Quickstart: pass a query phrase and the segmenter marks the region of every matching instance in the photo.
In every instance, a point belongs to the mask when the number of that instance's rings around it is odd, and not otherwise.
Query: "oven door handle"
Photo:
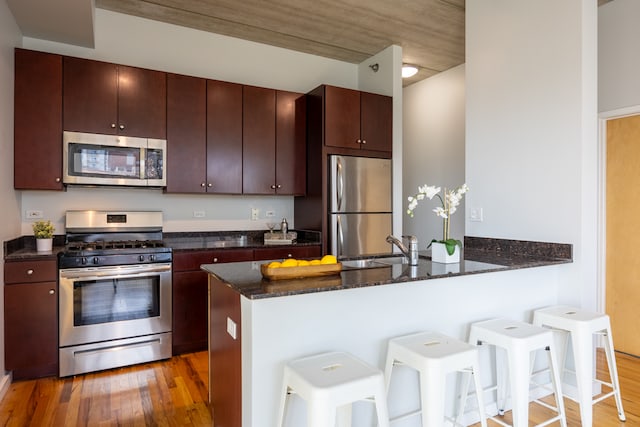
[[[60,277],[67,279],[80,279],[87,280],[111,278],[137,277],[147,275],[150,273],[154,273],[171,272],[171,264],[156,264],[152,266],[148,265],[117,267],[102,267],[94,268],[66,269],[60,270]]]

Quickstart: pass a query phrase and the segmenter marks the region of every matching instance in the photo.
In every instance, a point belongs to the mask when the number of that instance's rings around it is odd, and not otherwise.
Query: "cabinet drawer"
[[[14,283],[31,283],[49,281],[57,281],[57,260],[30,260],[26,261],[13,261],[5,263],[5,283],[9,284]]]
[[[174,271],[190,271],[199,270],[202,264],[225,263],[243,261],[253,261],[253,249],[229,249],[227,250],[201,251],[175,252],[173,255],[173,267]]]
[[[265,248],[255,249],[254,254],[255,260],[264,260],[286,258],[306,258],[319,257],[321,253],[320,246],[302,246],[300,247]]]

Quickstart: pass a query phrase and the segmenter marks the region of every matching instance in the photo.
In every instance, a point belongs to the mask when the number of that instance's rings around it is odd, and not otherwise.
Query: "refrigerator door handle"
[[[344,189],[344,174],[343,169],[342,162],[340,157],[336,157],[336,167],[335,171],[336,177],[335,176],[336,182],[336,211],[341,212],[342,210],[343,199]]]
[[[335,256],[339,256],[342,255],[343,251],[344,243],[344,235],[342,227],[341,218],[339,215],[336,218],[336,224],[337,228],[336,235],[336,251]]]

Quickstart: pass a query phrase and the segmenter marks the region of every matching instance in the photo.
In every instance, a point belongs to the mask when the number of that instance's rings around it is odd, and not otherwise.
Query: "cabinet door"
[[[52,54],[16,49],[15,54],[14,132],[14,189],[51,190],[63,190],[61,177],[62,173],[62,56]]]
[[[174,272],[179,271],[195,271],[200,270],[200,266],[204,264],[223,263],[245,261],[253,261],[253,249],[225,249],[223,250],[182,251],[174,252],[173,261],[173,268]]]
[[[392,98],[387,96],[363,92],[361,94],[361,127],[362,149],[388,152],[392,152]]]
[[[63,116],[64,130],[71,131],[105,134],[117,134],[117,95],[118,81],[117,66],[113,64],[76,58],[64,57],[63,63],[64,71]]]
[[[210,80],[207,84],[207,192],[217,193],[238,194],[242,193],[242,85]]]
[[[328,146],[360,149],[360,92],[354,90],[329,86],[325,86],[325,137],[324,144]]]
[[[5,361],[7,370],[13,370],[14,379],[20,379],[56,375],[58,371],[58,330],[56,281],[30,284],[13,284],[4,286],[5,300]]]
[[[275,162],[275,133],[276,121],[275,117],[276,103],[275,90],[244,85],[243,92],[243,194],[274,194],[276,189]]]
[[[276,96],[276,173],[276,193],[290,195],[304,195],[306,191],[306,104],[304,95],[291,92],[277,91]]]
[[[167,184],[166,191],[172,193],[191,193],[204,192],[206,187],[206,79],[172,74],[167,74]]]
[[[287,247],[277,248],[259,248],[254,250],[254,259],[258,260],[283,259],[288,258],[308,258],[319,257],[321,253],[320,245],[314,246]]]
[[[118,133],[121,135],[162,139],[166,139],[166,73],[162,72],[120,65],[118,69]]]
[[[203,350],[207,350],[208,318],[208,304],[207,273],[203,271],[173,272],[172,292],[173,296],[172,302],[173,320],[172,339],[173,355]]]

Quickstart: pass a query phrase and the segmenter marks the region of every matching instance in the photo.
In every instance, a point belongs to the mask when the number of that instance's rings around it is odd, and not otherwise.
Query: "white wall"
[[[404,88],[403,123],[404,130],[402,211],[404,218],[404,232],[417,237],[421,251],[435,238],[442,239],[443,221],[431,211],[439,205],[439,201],[435,200],[421,202],[411,218],[406,214],[408,196],[416,193],[419,185],[427,184],[450,188],[455,188],[465,182],[465,66],[461,65]],[[465,233],[464,224],[465,213],[464,202],[452,217],[450,227],[451,237],[462,240]]]
[[[23,44],[25,48],[209,78],[286,90],[306,92],[323,83],[358,89],[358,69],[357,65],[191,29],[143,19],[96,8],[95,25],[95,50],[25,37]],[[45,216],[56,223],[57,232],[63,233],[64,212],[69,209],[159,209],[165,211],[166,231],[198,230],[265,229],[265,211],[274,210],[277,218],[287,217],[293,228],[293,197],[189,195],[166,195],[154,190],[108,189],[103,190],[71,188],[66,192],[22,192],[22,234],[31,234],[30,224],[23,214],[28,209],[42,210]],[[260,209],[260,221],[250,221],[250,210],[254,207]],[[192,219],[193,210],[205,210],[205,219]]]
[[[484,222],[466,222],[467,235],[570,243],[574,245],[574,261],[559,284],[559,300],[595,308],[596,295],[596,259],[597,113],[596,102],[597,2],[590,0],[535,0],[525,1],[494,0],[468,2],[466,12],[466,179],[472,191],[467,196],[467,208],[483,207]]]
[[[598,111],[603,112],[640,105],[640,50],[637,45],[637,41],[640,40],[640,27],[638,23],[640,16],[640,3],[636,0],[615,0],[598,8]]]
[[[0,242],[14,238],[20,233],[20,212],[18,194],[13,189],[13,131],[14,56],[14,47],[20,45],[22,35],[7,5],[5,0],[0,0],[0,95],[0,147],[0,199],[2,203],[0,210]],[[4,375],[5,370],[4,353],[4,285],[0,290],[0,395],[8,380]],[[0,283],[4,284],[4,264],[0,262]]]

